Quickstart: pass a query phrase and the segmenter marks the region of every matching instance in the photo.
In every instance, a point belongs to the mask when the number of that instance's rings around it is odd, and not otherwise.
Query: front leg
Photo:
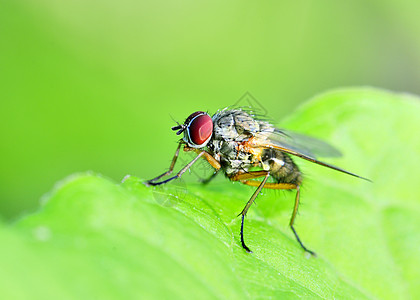
[[[174,156],[171,163],[169,168],[168,171],[167,171],[160,175],[152,179],[147,181],[145,184],[148,185],[157,185],[153,183],[163,177],[171,174],[173,170],[178,157],[181,146],[183,143],[184,142],[180,141],[177,148]]]
[[[150,185],[154,186],[164,184],[168,182],[181,177],[183,173],[184,173],[201,157],[207,152],[203,151],[202,151],[190,162],[183,168],[174,176],[162,181],[158,182],[153,181],[151,180],[146,183],[146,185]],[[156,178],[158,179],[165,175],[167,173],[165,173],[158,177]],[[173,171],[171,170],[170,170],[171,172]]]
[[[204,150],[200,150],[195,148],[189,147],[187,145],[183,147],[185,152],[189,152],[192,151],[197,153],[198,154],[204,152],[203,157],[203,158],[207,160],[210,165],[216,170],[216,172],[220,170],[221,166],[220,162],[215,158],[208,152]]]
[[[221,167],[220,163],[209,153],[207,151],[191,148],[187,146],[184,146],[184,151],[193,151],[197,153],[197,157],[196,157],[176,174],[175,176],[169,178],[169,179],[158,182],[155,181],[159,179],[164,176],[171,174],[172,171],[179,153],[180,146],[182,142],[180,142],[172,162],[169,170],[161,175],[153,179],[146,182],[146,185],[150,185],[154,186],[164,184],[170,181],[180,177],[184,173],[201,157],[202,157],[208,161],[210,165],[218,171]]]

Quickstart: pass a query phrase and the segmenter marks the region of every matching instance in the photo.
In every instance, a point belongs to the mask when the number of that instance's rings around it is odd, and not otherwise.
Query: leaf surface
[[[46,198],[45,203],[39,211],[12,224],[1,224],[0,289],[4,298],[13,299],[137,298],[141,296],[151,298],[276,298],[373,299],[420,298],[420,217],[419,183],[420,143],[420,103],[418,98],[371,89],[353,89],[328,92],[308,102],[280,125],[285,128],[324,139],[338,148],[345,156],[327,160],[336,165],[371,179],[373,183],[361,180],[297,159],[305,177],[302,193],[302,203],[296,223],[296,228],[305,244],[317,253],[318,257],[308,257],[300,248],[288,227],[289,218],[293,209],[294,192],[264,191],[248,214],[245,223],[245,240],[254,253],[249,255],[241,248],[239,238],[240,218],[236,217],[255,189],[225,180],[204,186],[196,184],[172,185],[156,188],[145,187],[137,177],[130,177],[120,184],[95,174],[78,174],[63,180]]]

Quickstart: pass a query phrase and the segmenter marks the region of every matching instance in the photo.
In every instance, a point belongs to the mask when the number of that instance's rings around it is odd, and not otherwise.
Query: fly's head
[[[199,149],[205,147],[211,139],[213,131],[213,122],[211,117],[206,112],[198,111],[192,114],[185,120],[184,124],[178,124],[178,126],[172,127],[172,130],[177,131],[176,135],[180,135],[183,131],[184,134],[183,141],[190,147]]]

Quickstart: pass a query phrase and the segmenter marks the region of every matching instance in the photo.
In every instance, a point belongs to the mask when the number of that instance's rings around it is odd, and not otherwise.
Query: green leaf
[[[371,89],[356,89],[335,91],[319,96],[303,106],[281,125],[289,129],[327,140],[341,150],[345,156],[327,161],[373,180],[368,182],[296,159],[305,175],[300,212],[297,219],[296,228],[305,244],[317,253],[318,257],[308,257],[299,246],[288,227],[294,196],[294,192],[264,191],[251,208],[245,221],[245,240],[254,253],[249,255],[241,248],[239,238],[240,220],[237,216],[253,192],[253,188],[225,180],[207,185],[176,183],[157,188],[146,187],[139,178],[129,177],[121,185],[96,174],[75,174],[59,184],[52,193],[44,197],[45,203],[39,211],[14,223],[0,225],[0,288],[3,299],[52,299],[203,298],[340,298],[385,298],[420,298],[420,202],[419,167],[420,159],[420,101],[415,97]],[[149,159],[160,159],[151,152]]]

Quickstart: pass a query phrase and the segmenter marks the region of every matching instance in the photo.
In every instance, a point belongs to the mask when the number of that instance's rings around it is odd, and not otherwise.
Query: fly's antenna
[[[178,126],[171,127],[173,128],[171,129],[175,131],[177,130],[179,131],[175,133],[178,135],[179,135],[187,128],[183,125],[178,124]]]
[[[175,134],[180,135],[186,128],[186,126],[182,124],[181,124],[177,121],[171,116],[170,116],[172,120],[176,123],[177,123],[177,126],[172,127],[171,129],[174,131],[178,130],[179,131]]]
[[[175,122],[179,125],[172,127],[173,132],[174,131],[178,130],[179,131],[175,133],[178,135],[180,135],[186,128],[186,126],[178,123],[179,122]]]

